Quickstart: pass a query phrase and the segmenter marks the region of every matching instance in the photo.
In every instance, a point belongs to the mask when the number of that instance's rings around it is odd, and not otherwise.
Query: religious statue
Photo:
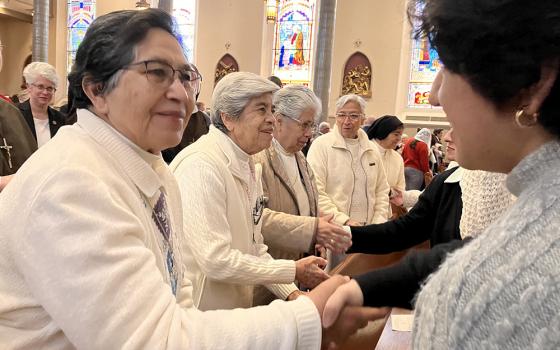
[[[371,71],[369,67],[361,64],[358,65],[346,72],[346,73],[343,79],[342,93],[343,95],[350,94],[355,94],[360,96],[369,97],[371,96],[370,84],[371,80]]]

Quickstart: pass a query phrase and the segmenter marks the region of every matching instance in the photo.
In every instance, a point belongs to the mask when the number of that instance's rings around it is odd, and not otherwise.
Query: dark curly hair
[[[71,71],[68,76],[69,86],[69,94],[73,95],[72,104],[74,108],[86,108],[91,105],[91,101],[86,95],[82,88],[82,82],[85,78],[87,83],[100,84],[97,93],[102,94],[109,93],[116,85],[120,76],[119,71],[134,60],[136,55],[136,47],[145,37],[150,29],[157,28],[162,29],[177,37],[172,17],[166,12],[156,9],[148,9],[141,11],[129,10],[113,12],[99,17],[89,27],[84,38],[77,51],[76,58]]]
[[[560,0],[538,0],[534,1],[516,0],[409,0],[408,15],[416,38],[427,37],[447,69],[466,78],[476,91],[500,107],[511,107],[524,89],[529,88],[540,80],[542,67],[548,64],[558,66],[560,55]],[[560,121],[559,114],[560,88],[558,77],[551,91],[541,107],[539,121],[543,126],[556,135],[560,137]]]

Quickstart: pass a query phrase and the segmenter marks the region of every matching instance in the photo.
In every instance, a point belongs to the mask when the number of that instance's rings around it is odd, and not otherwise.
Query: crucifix
[[[14,147],[12,146],[7,144],[7,142],[5,138],[3,136],[3,145],[0,145],[0,149],[5,149],[7,154],[8,160],[8,164],[10,169],[14,168],[13,167],[11,158],[11,154],[10,150]]]

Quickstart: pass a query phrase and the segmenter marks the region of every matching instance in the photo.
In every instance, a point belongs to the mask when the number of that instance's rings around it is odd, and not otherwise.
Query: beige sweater
[[[319,196],[319,208],[324,213],[333,213],[335,223],[344,224],[349,218],[350,203],[353,191],[360,190],[355,188],[355,175],[352,170],[352,157],[339,130],[335,126],[334,130],[317,138],[312,144],[307,155],[307,159],[315,175]],[[367,202],[367,224],[386,222],[388,215],[388,199],[389,189],[382,161],[377,147],[368,138],[366,133],[360,129],[358,135],[361,150],[360,163],[366,175],[365,179]]]

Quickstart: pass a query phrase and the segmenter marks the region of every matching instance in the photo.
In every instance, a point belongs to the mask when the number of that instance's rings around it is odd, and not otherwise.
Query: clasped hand
[[[322,283],[312,290],[308,295],[314,303],[318,310],[323,323],[323,330],[322,349],[334,349],[346,341],[346,339],[360,329],[366,326],[368,322],[385,317],[389,310],[386,308],[376,308],[360,307],[363,303],[363,296],[361,290],[355,281],[340,275],[335,275]]]

